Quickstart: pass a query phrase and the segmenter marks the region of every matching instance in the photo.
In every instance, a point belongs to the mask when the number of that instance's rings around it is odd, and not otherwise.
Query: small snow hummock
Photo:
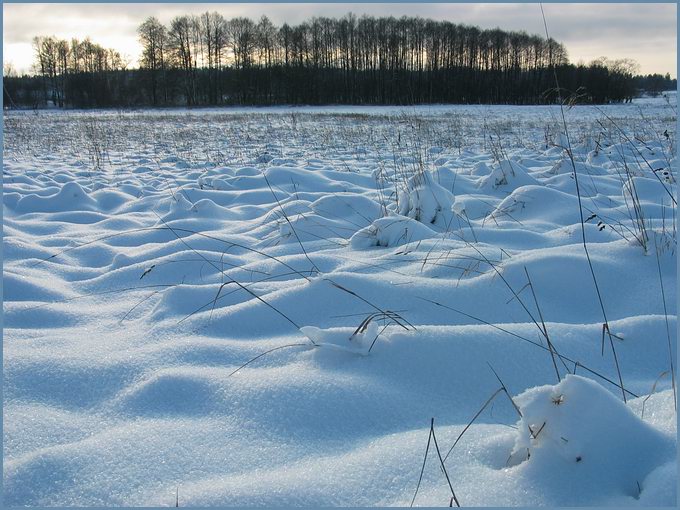
[[[602,504],[613,498],[642,498],[646,489],[656,483],[649,474],[671,461],[675,451],[673,440],[637,417],[630,408],[614,395],[592,380],[568,374],[558,385],[535,387],[514,398],[522,413],[510,463],[521,463],[522,475],[542,486],[548,493],[563,492],[562,500],[577,505],[586,501]],[[570,492],[574,494],[563,497]]]
[[[483,190],[490,191],[495,190],[502,187],[503,189],[510,190],[526,185],[534,185],[538,183],[529,173],[527,169],[518,163],[508,160],[502,160],[499,164],[494,165],[493,169],[489,175],[480,178],[479,183],[479,188]]]
[[[437,233],[425,225],[413,219],[402,216],[389,216],[375,220],[372,224],[357,231],[350,239],[350,246],[354,249],[358,249],[376,247],[394,247],[430,238],[436,237]]]
[[[400,192],[398,204],[398,213],[416,220],[424,224],[434,224],[445,229],[450,220],[451,208],[454,203],[455,199],[453,194],[435,181],[431,173],[426,170],[409,179],[406,188]]]

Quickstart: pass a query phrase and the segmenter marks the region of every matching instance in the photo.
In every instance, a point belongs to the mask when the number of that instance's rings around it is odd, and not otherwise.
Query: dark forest
[[[341,18],[316,17],[298,25],[275,26],[265,15],[257,22],[241,17],[228,20],[218,13],[207,12],[199,16],[178,16],[167,27],[151,16],[138,27],[139,40],[143,50],[138,69],[132,69],[119,53],[88,40],[62,40],[48,36],[34,37],[35,73],[31,76],[14,76],[6,68],[4,78],[4,107],[39,107],[53,106],[73,108],[176,106],[310,104],[415,104],[430,103],[495,104],[546,104],[564,98],[581,103],[625,102],[641,92],[657,93],[677,86],[669,75],[636,76],[636,63],[627,59],[612,61],[604,57],[586,65],[570,63],[564,46],[553,39],[500,29],[484,30],[476,27],[414,17],[377,17],[348,15]],[[555,75],[562,90],[557,94]]]

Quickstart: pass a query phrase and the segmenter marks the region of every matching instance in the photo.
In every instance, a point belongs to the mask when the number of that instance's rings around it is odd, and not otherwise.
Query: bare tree
[[[166,59],[165,53],[167,44],[167,29],[154,17],[149,17],[142,23],[138,29],[139,39],[142,45],[142,56],[140,62],[140,68],[148,70],[150,77],[152,102],[154,106],[158,104],[158,82],[162,81],[164,88],[164,97],[167,101],[167,87],[165,83]]]
[[[255,23],[248,18],[239,17],[233,19],[228,22],[228,27],[234,62],[234,67],[244,69],[250,68],[254,61],[254,52],[257,41],[257,32]]]
[[[193,22],[190,16],[177,16],[171,22],[170,29],[168,33],[168,43],[173,65],[183,71],[183,77],[184,91],[187,103],[192,106],[195,102],[195,63],[192,49],[193,29]]]

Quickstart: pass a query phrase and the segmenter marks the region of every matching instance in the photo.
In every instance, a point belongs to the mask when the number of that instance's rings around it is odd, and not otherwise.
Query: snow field
[[[599,108],[573,107],[567,114],[589,252],[613,337],[602,345],[602,312],[584,250],[573,168],[560,134],[559,109],[548,107],[287,108],[183,111],[5,113],[3,282],[4,304],[4,497],[9,505],[174,505],[176,492],[181,506],[246,505],[409,506],[416,490],[432,417],[438,443],[445,454],[491,395],[505,385],[460,438],[444,464],[462,506],[672,506],[676,500],[676,418],[669,366],[676,357],[675,143],[661,134],[675,128],[675,99]],[[429,451],[415,505],[448,505],[451,494],[433,449]],[[558,380],[539,316],[557,353]],[[615,349],[627,400],[624,404],[611,344]]]

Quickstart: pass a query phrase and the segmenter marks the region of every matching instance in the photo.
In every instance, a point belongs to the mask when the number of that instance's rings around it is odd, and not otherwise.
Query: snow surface
[[[675,95],[625,105],[566,109],[569,138],[563,133],[559,108],[494,106],[267,108],[77,112],[6,112],[3,174],[4,420],[3,499],[8,506],[169,506],[249,505],[406,506],[412,503],[427,446],[431,418],[450,482],[462,506],[675,506],[677,498],[676,417],[669,362],[676,359],[676,210]],[[432,443],[414,505],[446,506],[452,496]],[[583,246],[574,165],[581,195],[587,245],[612,336],[602,343],[604,318]],[[616,353],[627,401],[623,402],[612,346]]]

